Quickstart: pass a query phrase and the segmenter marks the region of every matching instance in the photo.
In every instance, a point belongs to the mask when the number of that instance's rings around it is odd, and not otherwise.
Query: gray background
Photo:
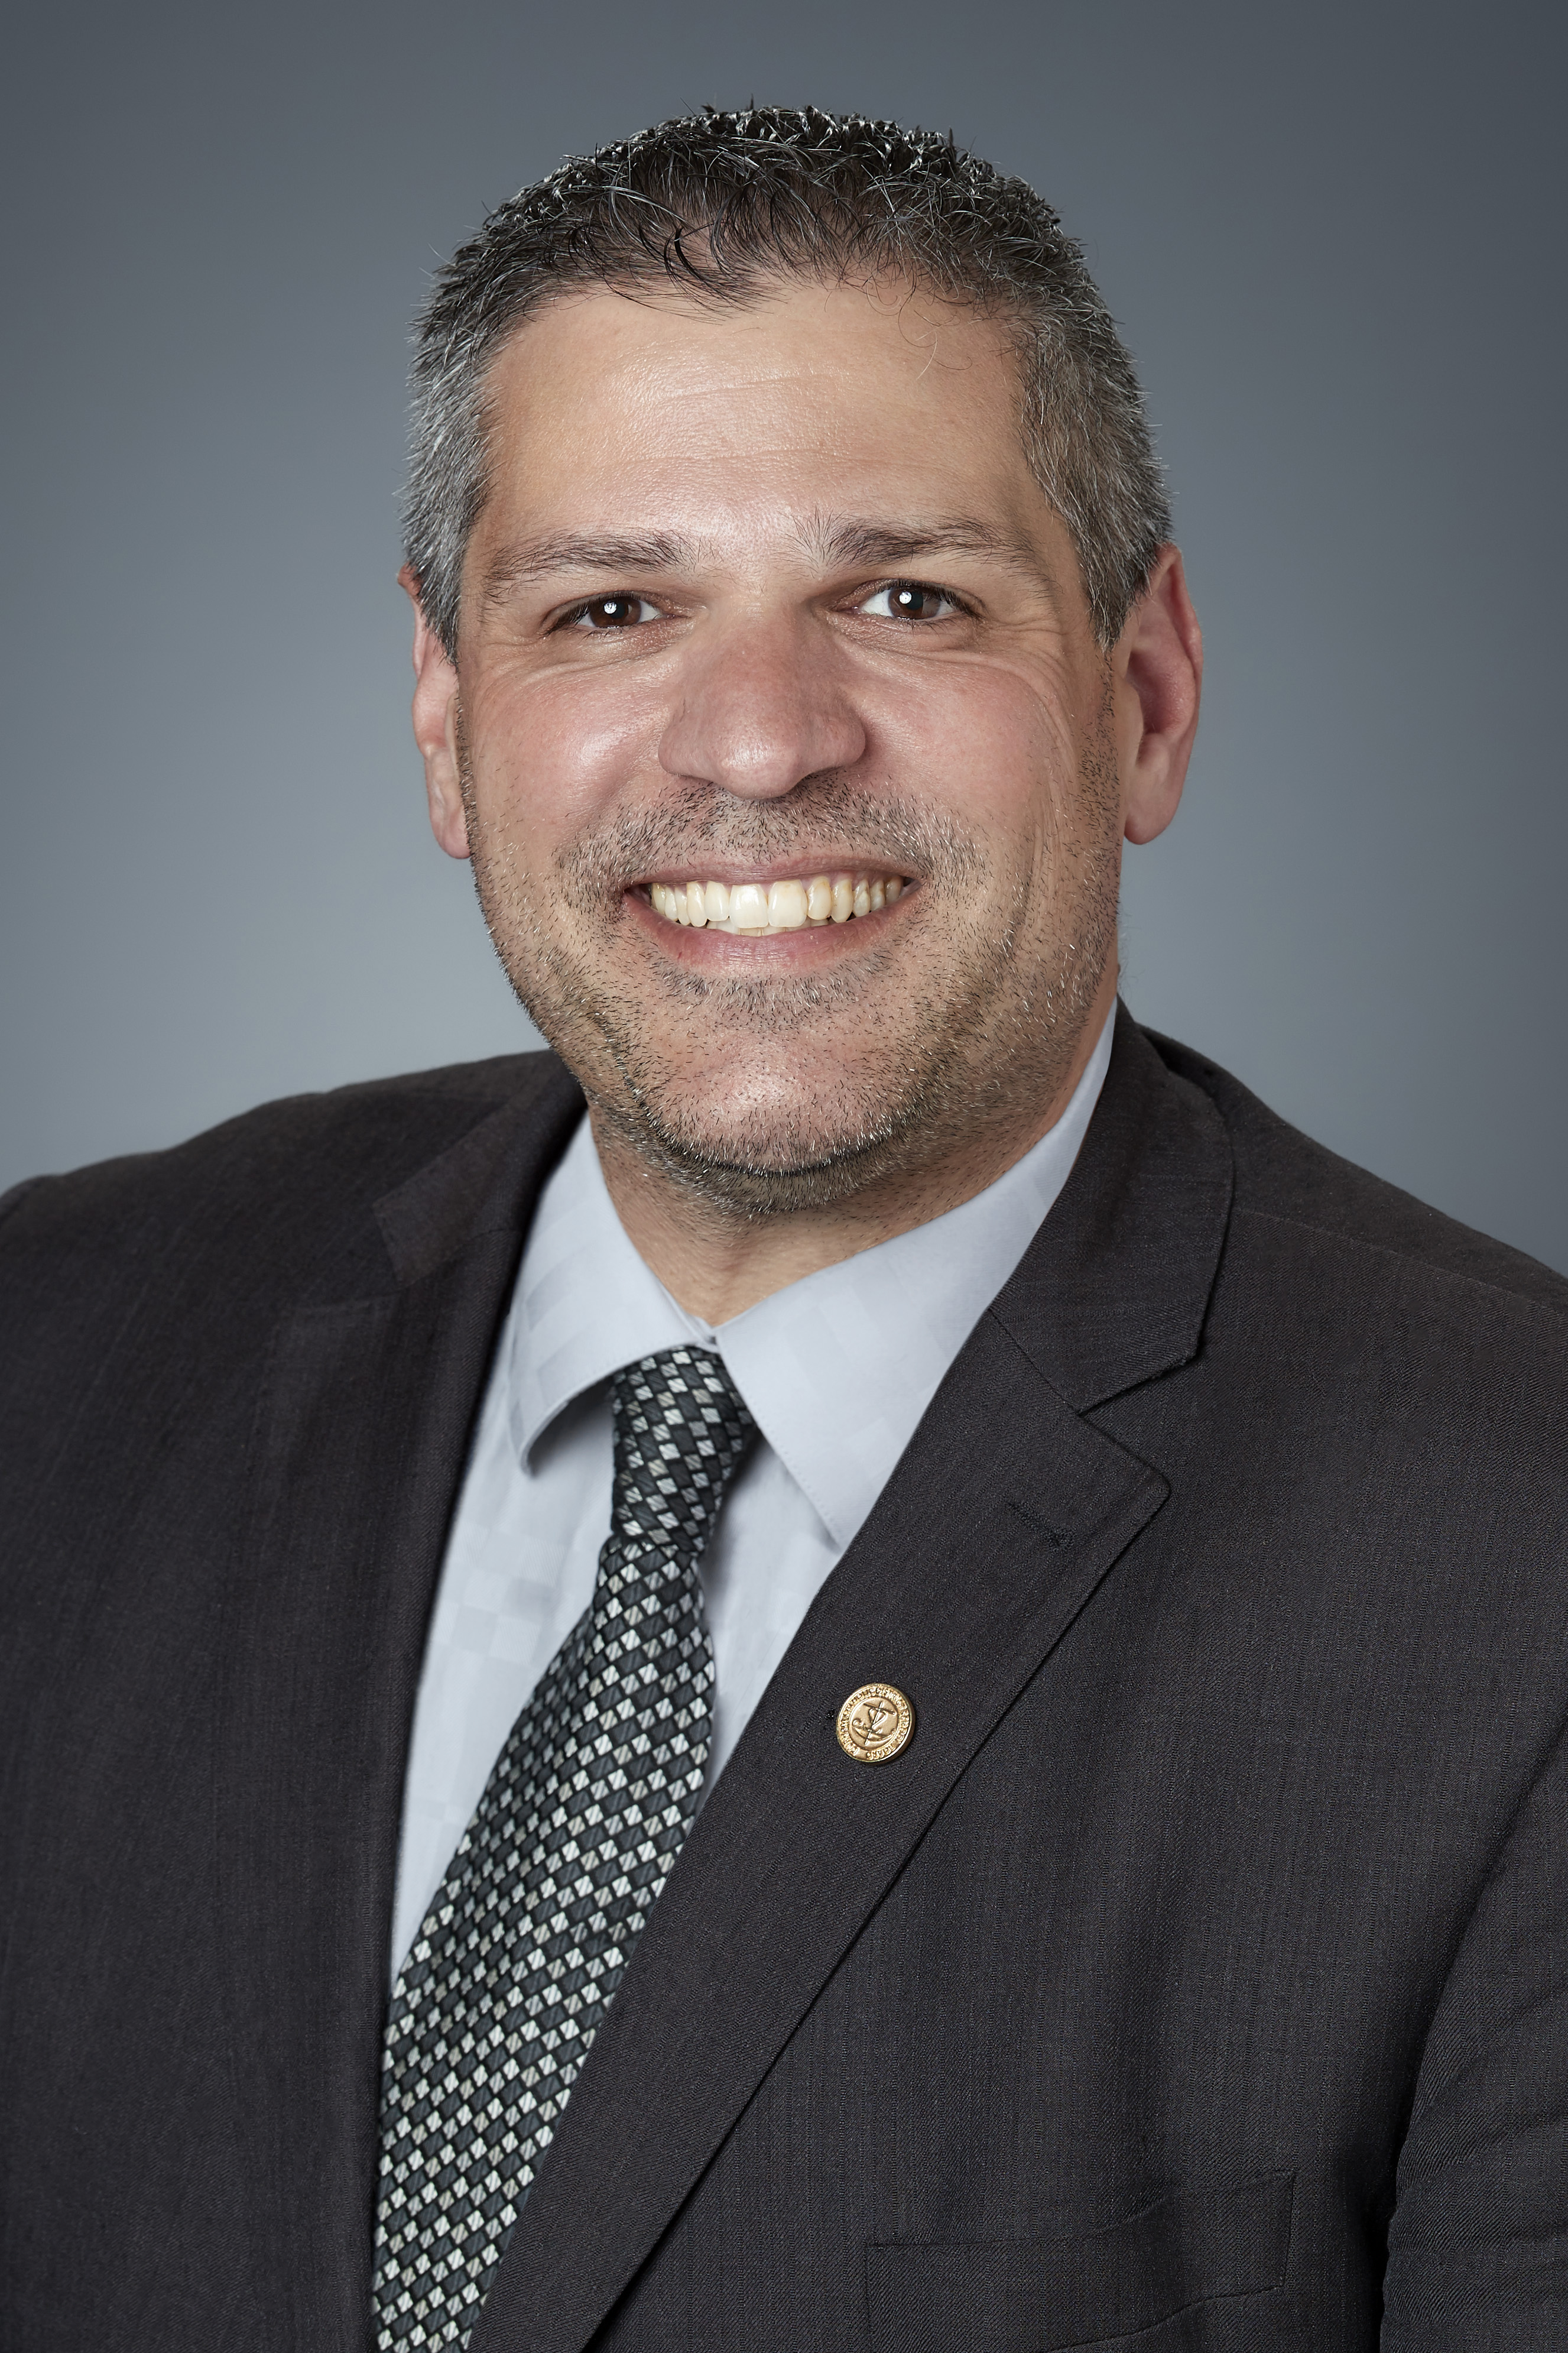
[[[1442,1207],[1568,1269],[1568,1124],[1563,1098],[1565,793],[1561,743],[1563,12],[1544,7],[1117,4],[686,5],[177,7],[37,9],[7,34],[4,874],[0,876],[0,1180],[177,1138],[268,1095],[517,1047],[528,1035],[483,939],[466,875],[429,842],[405,718],[407,617],[395,585],[405,322],[429,270],[496,201],[560,157],[699,102],[814,101],[935,123],[1042,188],[1081,237],[1148,384],[1209,648],[1208,707],[1185,809],[1170,837],[1128,861],[1127,990],[1141,1017],[1203,1046],[1310,1131]]]

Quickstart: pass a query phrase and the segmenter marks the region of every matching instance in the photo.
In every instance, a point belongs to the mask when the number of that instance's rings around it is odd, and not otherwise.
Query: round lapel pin
[[[912,1704],[902,1692],[884,1683],[872,1683],[858,1688],[843,1703],[837,1719],[837,1736],[844,1753],[860,1764],[880,1764],[900,1754],[911,1737],[914,1722]]]

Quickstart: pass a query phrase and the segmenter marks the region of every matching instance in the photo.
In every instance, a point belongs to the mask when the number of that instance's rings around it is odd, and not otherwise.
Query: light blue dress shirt
[[[593,1594],[599,1552],[608,1532],[613,1468],[609,1380],[623,1365],[675,1345],[690,1344],[720,1353],[762,1433],[734,1482],[701,1566],[705,1606],[716,1659],[715,1724],[706,1786],[710,1789],[816,1593],[862,1525],[969,1333],[1017,1264],[1070,1173],[1110,1062],[1111,1019],[1057,1125],[993,1186],[943,1216],[794,1282],[715,1329],[682,1310],[639,1257],[614,1210],[585,1117],[541,1195],[487,1388],[441,1573],[419,1684],[405,1793],[392,1953],[395,1978],[519,1712]]]

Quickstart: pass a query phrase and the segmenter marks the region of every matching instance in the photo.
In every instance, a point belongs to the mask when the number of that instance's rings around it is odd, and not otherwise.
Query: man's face
[[[471,850],[489,927],[522,1002],[585,1086],[601,1135],[713,1198],[752,1211],[822,1206],[1037,1134],[1113,982],[1126,681],[1095,642],[1069,537],[1030,472],[1020,437],[1018,376],[1002,329],[972,311],[900,290],[790,284],[745,309],[594,292],[566,297],[522,327],[491,368],[490,492],[466,554],[457,671],[426,643],[419,709],[438,833],[448,849]]]

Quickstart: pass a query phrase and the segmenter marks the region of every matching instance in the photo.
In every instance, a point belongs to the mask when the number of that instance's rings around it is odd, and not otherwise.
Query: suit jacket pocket
[[[1257,2295],[1283,2284],[1289,2253],[1294,2174],[1279,2171],[1227,2187],[1178,2191],[1086,2238],[989,2243],[882,2242],[867,2248],[871,2342],[898,2346],[902,2353],[1061,2353],[1062,2348],[1104,2343],[1152,2328],[1211,2300]]]

